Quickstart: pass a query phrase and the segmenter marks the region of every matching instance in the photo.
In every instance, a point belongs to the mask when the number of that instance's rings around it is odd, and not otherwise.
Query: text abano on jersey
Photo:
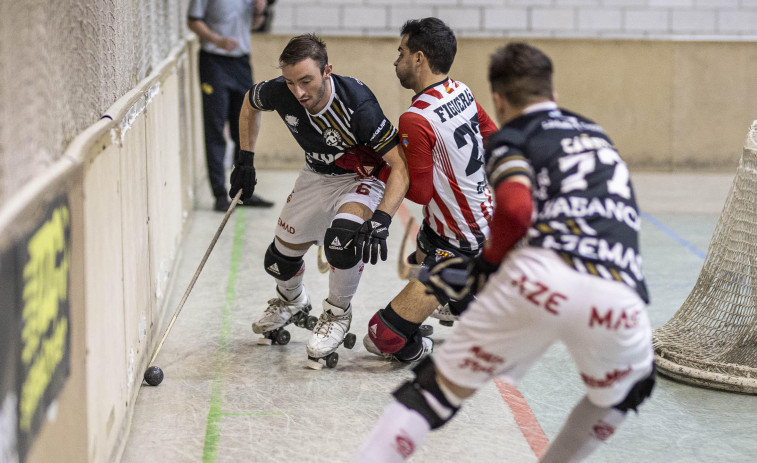
[[[641,225],[639,216],[635,208],[626,204],[621,201],[615,201],[611,198],[589,198],[577,196],[569,196],[567,197],[558,197],[546,202],[538,215],[539,220],[546,220],[555,218],[561,216],[575,218],[589,217],[598,215],[608,219],[614,219],[625,224],[635,231],[639,231]]]

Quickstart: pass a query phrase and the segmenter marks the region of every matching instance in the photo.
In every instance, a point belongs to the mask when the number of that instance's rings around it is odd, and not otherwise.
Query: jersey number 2
[[[479,124],[477,114],[474,114],[472,118],[468,122],[461,125],[454,131],[454,136],[458,150],[468,144],[468,137],[472,145],[471,155],[465,171],[466,175],[469,176],[478,171],[483,164],[483,160],[480,151],[477,136],[479,132]]]

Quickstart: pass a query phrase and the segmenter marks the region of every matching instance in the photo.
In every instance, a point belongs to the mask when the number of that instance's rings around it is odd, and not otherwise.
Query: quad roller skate
[[[430,316],[430,317],[438,319],[440,325],[450,327],[454,325],[454,322],[459,320],[459,315],[455,315],[450,311],[448,303],[443,305],[439,305]]]
[[[291,301],[286,301],[276,288],[279,297],[268,300],[269,306],[260,319],[252,324],[252,331],[263,336],[258,339],[258,344],[263,345],[279,344],[284,345],[290,341],[291,335],[285,327],[290,324],[309,330],[313,330],[318,321],[316,317],[309,315],[312,308],[310,301],[304,289],[297,298]]]
[[[356,335],[349,332],[352,317],[351,306],[344,310],[334,306],[324,299],[323,304],[323,312],[314,328],[313,333],[307,345],[307,351],[308,357],[307,366],[312,369],[319,370],[324,366],[319,362],[322,358],[328,368],[333,368],[338,364],[339,356],[336,350],[342,343],[347,349],[352,349],[356,342]],[[344,312],[340,316],[334,312]]]

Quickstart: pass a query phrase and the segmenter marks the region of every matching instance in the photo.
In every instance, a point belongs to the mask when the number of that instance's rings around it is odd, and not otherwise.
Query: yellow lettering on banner
[[[23,270],[24,285],[22,293],[23,305],[22,319],[23,319],[21,360],[28,369],[28,374],[21,386],[19,428],[24,431],[30,430],[33,417],[41,399],[51,380],[56,368],[63,357],[66,348],[65,343],[68,331],[68,320],[66,314],[60,314],[60,303],[68,300],[68,280],[70,256],[66,235],[70,221],[68,207],[62,206],[54,210],[49,220],[42,224],[29,241],[27,248],[29,259]]]
[[[21,391],[19,428],[23,431],[30,431],[32,418],[57,366],[63,357],[68,326],[68,320],[64,318],[58,321],[51,336],[42,341],[41,349],[33,364],[23,385]]]

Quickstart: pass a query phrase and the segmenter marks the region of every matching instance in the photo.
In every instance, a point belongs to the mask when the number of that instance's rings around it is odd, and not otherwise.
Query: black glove
[[[430,268],[427,280],[423,282],[427,287],[440,301],[452,299],[460,301],[469,300],[481,290],[491,274],[497,270],[498,264],[490,263],[480,255],[471,260],[463,257],[455,257],[443,260],[439,262]]]
[[[254,165],[254,152],[242,150],[240,150],[235,157],[234,167],[231,173],[230,180],[231,185],[229,195],[233,199],[241,188],[242,192],[241,200],[247,200],[252,197],[256,183],[256,173]]]
[[[383,261],[387,260],[387,246],[386,242],[389,232],[389,227],[391,223],[391,216],[384,211],[376,210],[371,218],[365,222],[357,232],[355,244],[358,251],[362,250],[362,259],[364,263],[368,263],[369,259],[372,265],[377,263],[380,248],[380,254]]]

